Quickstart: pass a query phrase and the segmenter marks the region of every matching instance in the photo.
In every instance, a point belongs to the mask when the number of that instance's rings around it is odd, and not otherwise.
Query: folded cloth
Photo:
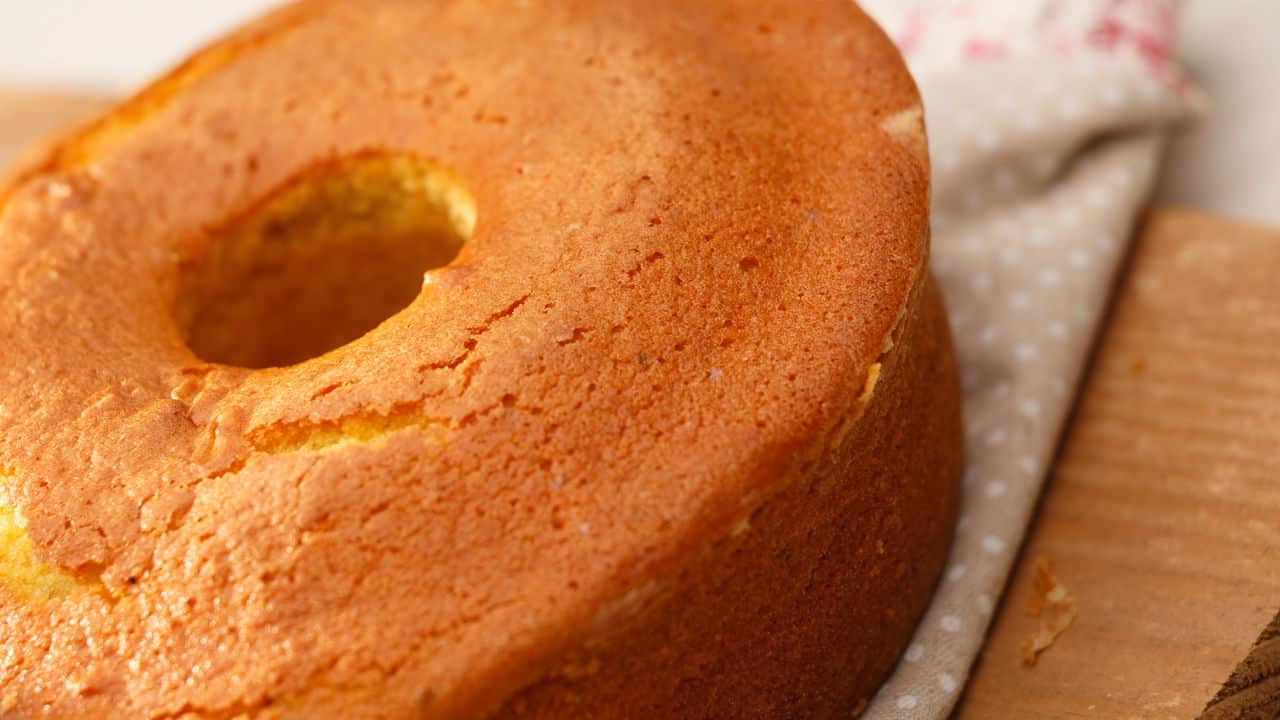
[[[1165,139],[1201,102],[1171,61],[1175,0],[863,0],[863,6],[902,47],[924,97],[933,167],[933,265],[949,305],[964,380],[968,462],[960,519],[952,554],[937,592],[898,668],[867,709],[866,719],[945,718],[952,712],[985,635],[1031,517],[1136,218],[1152,186]]]

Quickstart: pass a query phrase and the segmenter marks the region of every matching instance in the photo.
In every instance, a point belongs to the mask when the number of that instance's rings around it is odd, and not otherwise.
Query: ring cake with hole
[[[919,96],[891,42],[848,0],[495,2],[306,2],[277,11],[220,41],[90,126],[54,142],[0,192],[0,714],[7,718],[846,718],[870,696],[897,659],[932,591],[951,538],[960,464],[959,393],[946,321],[927,267],[929,177]]]

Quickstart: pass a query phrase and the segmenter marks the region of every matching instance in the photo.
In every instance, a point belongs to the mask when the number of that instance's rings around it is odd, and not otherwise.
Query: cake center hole
[[[401,154],[362,154],[316,167],[281,186],[252,211],[214,232],[203,256],[185,263],[177,319],[190,349],[204,361],[253,368],[288,366],[314,358],[359,338],[413,302],[422,289],[424,272],[450,264],[472,233],[475,222],[475,201],[450,172],[432,162]]]

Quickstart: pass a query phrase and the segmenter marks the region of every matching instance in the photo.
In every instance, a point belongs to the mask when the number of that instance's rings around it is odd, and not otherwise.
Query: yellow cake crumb
[[[26,530],[27,522],[13,498],[13,479],[11,475],[0,475],[0,588],[27,600],[47,600],[68,596],[79,583],[74,577],[38,560],[35,553],[35,547]]]

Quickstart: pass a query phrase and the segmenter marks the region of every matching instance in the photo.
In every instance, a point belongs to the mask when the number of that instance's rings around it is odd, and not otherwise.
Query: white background
[[[1276,141],[1280,120],[1280,44],[1272,37],[1280,26],[1280,0],[1186,0],[1183,17],[1182,53],[1193,73],[1214,100],[1212,114],[1174,144],[1160,193],[1161,201],[1204,208],[1241,219],[1280,225],[1280,142]],[[278,3],[273,0],[0,0],[0,86],[86,90],[122,94],[140,85],[222,31]]]
[[[122,93],[146,82],[153,75],[182,59],[193,48],[218,36],[221,32],[279,3],[268,0],[0,0],[0,83],[7,85],[103,90]]]

